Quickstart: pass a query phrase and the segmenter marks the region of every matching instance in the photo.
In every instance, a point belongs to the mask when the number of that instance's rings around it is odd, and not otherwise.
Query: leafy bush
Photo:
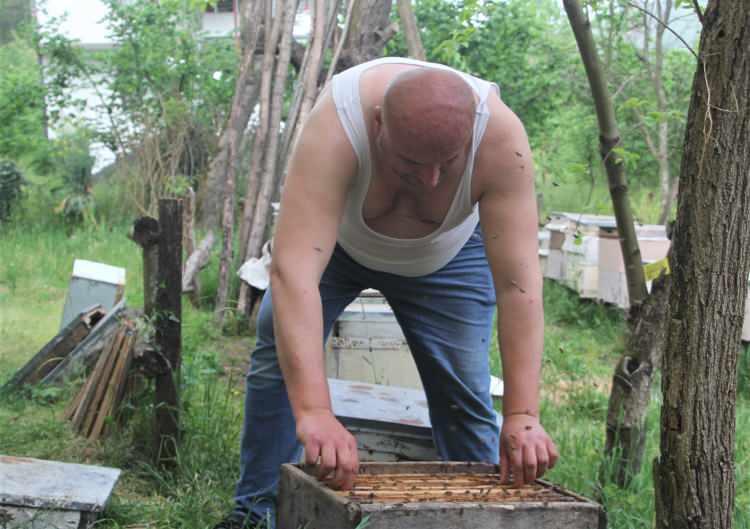
[[[67,222],[74,224],[78,224],[84,221],[91,223],[95,220],[93,215],[94,205],[92,191],[92,171],[94,160],[90,153],[90,141],[86,130],[79,130],[63,136],[55,141],[56,149],[56,172],[61,180],[62,184],[52,191],[63,198],[54,211],[62,215]]]
[[[44,133],[44,88],[40,80],[39,68],[33,48],[21,39],[0,48],[0,111],[0,157],[8,158],[17,161],[34,153],[46,140]]]
[[[6,221],[10,216],[12,208],[15,207],[20,200],[22,193],[22,187],[25,182],[20,171],[13,162],[0,160],[0,222]]]

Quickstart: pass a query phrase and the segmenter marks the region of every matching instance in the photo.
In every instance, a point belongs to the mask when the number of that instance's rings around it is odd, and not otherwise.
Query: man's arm
[[[477,168],[480,185],[479,209],[487,256],[492,273],[498,300],[498,329],[505,389],[503,400],[504,423],[501,435],[501,461],[503,480],[512,469],[516,484],[533,481],[553,466],[558,456],[556,447],[539,423],[539,388],[544,326],[541,271],[538,256],[537,227],[538,218],[534,186],[533,164],[527,138],[521,121],[494,95],[490,101],[491,119],[481,147],[482,151]]]
[[[323,322],[319,283],[333,251],[350,181],[356,171],[357,159],[338,118],[329,89],[321,97],[306,122],[293,152],[288,176],[284,187],[275,237],[271,270],[271,286],[276,344],[279,359],[297,426],[297,435],[305,448],[308,463],[320,462],[319,478],[332,477],[331,484],[338,487],[350,488],[358,465],[356,441],[336,419],[331,410],[330,396],[325,373],[323,346]]]

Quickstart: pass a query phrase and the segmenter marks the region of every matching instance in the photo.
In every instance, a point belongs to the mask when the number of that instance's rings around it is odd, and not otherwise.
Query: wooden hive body
[[[282,466],[278,511],[278,529],[425,529],[440,528],[463,529],[602,529],[606,527],[606,516],[598,504],[543,481],[521,488],[500,484],[497,465],[474,463],[363,463],[353,490],[346,492],[333,491],[320,483],[303,467],[288,465]]]

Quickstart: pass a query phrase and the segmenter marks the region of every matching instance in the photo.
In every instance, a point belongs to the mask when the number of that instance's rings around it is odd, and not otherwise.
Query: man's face
[[[430,149],[411,138],[406,134],[399,134],[399,130],[395,127],[388,127],[382,118],[376,117],[376,145],[378,152],[378,157],[384,170],[389,172],[392,176],[397,177],[402,185],[415,191],[429,192],[437,188],[447,175],[451,176],[464,169],[470,145],[470,139],[438,149]]]

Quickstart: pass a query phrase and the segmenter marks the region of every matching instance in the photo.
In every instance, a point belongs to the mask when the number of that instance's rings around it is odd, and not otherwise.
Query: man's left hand
[[[509,481],[512,472],[514,486],[519,487],[541,477],[548,470],[553,468],[559,458],[559,454],[555,445],[542,426],[537,417],[530,415],[521,414],[504,417],[500,440],[501,481],[505,483]]]

